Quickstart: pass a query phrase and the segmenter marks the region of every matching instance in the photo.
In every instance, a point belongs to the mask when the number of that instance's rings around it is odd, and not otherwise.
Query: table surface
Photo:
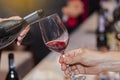
[[[34,68],[25,76],[23,80],[64,80],[64,76],[63,72],[62,72],[60,67],[59,60],[58,60],[60,55],[61,54],[59,54],[55,52],[52,52],[45,58]],[[97,15],[98,17],[97,13],[95,13],[92,15],[82,24],[70,35],[70,39],[69,44],[67,48],[67,50],[71,50],[77,48],[82,48],[86,47],[92,49],[96,49],[96,37],[94,33],[90,33],[93,32],[96,30],[97,22]],[[93,78],[96,76],[90,75],[87,77],[87,80],[94,80]]]

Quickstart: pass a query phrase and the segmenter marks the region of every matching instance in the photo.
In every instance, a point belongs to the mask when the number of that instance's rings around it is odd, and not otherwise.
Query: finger
[[[79,70],[77,69],[75,70],[74,71],[74,75],[76,75],[80,74]]]
[[[64,63],[64,59],[63,56],[60,56],[59,61],[59,63],[62,63],[60,64]]]
[[[75,65],[70,66],[71,70],[71,73],[75,74],[80,73],[77,67],[78,64],[73,64]]]
[[[22,37],[20,35],[17,40],[18,40],[17,43],[18,46],[20,46],[22,41]]]
[[[73,71],[77,69],[78,68],[74,65],[72,66],[71,67],[71,71]]]
[[[12,20],[21,20],[22,18],[18,16],[11,16],[13,17],[5,18],[0,18],[0,21]]]
[[[68,67],[64,64],[61,64],[61,67],[62,71],[65,71],[67,68]]]
[[[4,21],[3,18],[0,18],[0,22]]]
[[[0,18],[0,22],[8,20],[18,20],[23,19],[21,17],[17,16],[11,16],[13,17],[5,18]]]
[[[17,39],[19,41],[21,41],[22,40],[24,36],[20,36],[20,34]]]
[[[17,40],[18,40],[17,43],[18,46],[20,46],[23,38],[22,36],[19,36]]]
[[[20,33],[20,37],[21,35],[24,39],[24,37],[30,29],[30,26],[29,26],[25,27],[25,29]]]
[[[78,70],[80,74],[84,74],[85,73],[84,70],[84,66],[80,65],[82,64],[77,64],[79,65],[76,65],[77,69]]]
[[[20,46],[23,39],[26,35],[30,29],[30,26],[27,26],[20,34],[18,37],[17,45]]]
[[[22,40],[22,36],[19,36],[18,39],[18,41],[21,41]]]
[[[71,72],[70,74],[71,71],[70,72],[68,68],[64,71],[65,75],[71,75]]]
[[[71,69],[72,73],[76,75],[81,73],[79,71],[77,68],[77,65],[75,65],[71,67]]]
[[[12,20],[18,20],[23,19],[19,16],[13,16],[5,19]]]
[[[17,41],[17,45],[20,46],[21,44],[21,42],[19,41]]]

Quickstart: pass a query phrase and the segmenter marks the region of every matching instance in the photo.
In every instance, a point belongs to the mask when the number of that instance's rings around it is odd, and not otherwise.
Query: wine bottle
[[[116,6],[113,13],[113,19],[114,19],[111,25],[111,32],[110,36],[111,40],[109,40],[110,48],[110,50],[112,50],[116,51],[120,49],[119,46],[120,46],[119,42],[120,38],[120,0],[116,0]]]
[[[120,0],[116,0],[115,8],[113,12],[113,16],[115,22],[116,21],[120,19]]]
[[[14,57],[13,53],[11,53],[8,55],[9,63],[9,71],[6,77],[6,80],[19,80],[19,78],[17,72],[16,73],[15,68]]]
[[[107,37],[106,32],[107,34],[106,26],[107,28],[105,16],[104,13],[105,15],[105,10],[104,9],[100,9],[99,14],[98,22],[98,26],[96,31],[97,35],[96,38],[97,36],[97,46],[98,50],[102,50],[102,51],[108,48],[107,41]]]
[[[114,19],[112,27],[116,35],[116,39],[120,40],[120,35],[119,37],[120,31],[120,0],[116,0],[116,5],[115,9],[113,13],[113,17]]]
[[[13,42],[18,36],[22,29],[23,29],[28,25],[33,23],[39,20],[43,15],[43,10],[38,10],[30,14],[19,20],[5,20],[7,21],[0,22],[0,49],[1,49],[7,46]]]

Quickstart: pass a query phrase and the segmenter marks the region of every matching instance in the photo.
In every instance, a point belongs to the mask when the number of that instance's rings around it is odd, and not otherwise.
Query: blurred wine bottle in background
[[[107,9],[101,8],[100,9],[98,13],[98,24],[96,32],[96,39],[97,37],[96,41],[96,43],[97,41],[96,46],[99,51],[108,51],[109,49],[109,47],[107,41],[108,41],[107,38],[108,40],[107,35],[109,26],[110,26],[108,18],[108,14],[109,14]],[[98,77],[99,77],[100,80],[110,80],[108,73],[109,72],[102,72],[104,73],[100,73]]]
[[[120,50],[120,0],[115,0],[116,4],[115,3],[115,8],[113,12],[113,21],[109,30],[110,30],[109,41],[108,41],[110,48],[110,50],[114,51],[112,50],[116,51]]]
[[[116,21],[120,19],[120,0],[116,0],[115,8],[113,12],[114,21]]]
[[[102,43],[101,46],[105,47],[104,48],[104,49],[100,47],[100,50],[98,45],[98,50],[105,51],[116,51],[120,50],[120,43],[119,38],[120,40],[119,36],[120,38],[119,32],[120,34],[120,27],[119,29],[120,25],[120,0],[115,0],[115,8],[114,8],[112,13],[114,14],[110,16],[114,17],[113,18],[112,22],[110,19],[110,21],[106,19],[108,17],[105,10],[102,12],[102,15],[104,15],[103,21],[104,25],[104,31],[101,32],[105,34],[104,35],[103,43],[101,42]],[[116,73],[112,72],[106,72],[102,73],[99,75],[101,79],[102,80],[120,80],[114,75],[118,75]],[[97,44],[99,44],[100,46],[99,42],[100,43],[98,40]],[[100,25],[99,23],[98,27]],[[106,47],[107,45],[107,49]],[[99,20],[100,22],[100,19]],[[105,49],[107,50],[104,50]],[[112,76],[113,75],[115,76]]]
[[[97,39],[97,44],[96,45],[98,49],[98,50],[103,51],[104,51],[108,50],[107,39],[107,34],[106,36],[107,32],[107,29],[109,24],[106,17],[107,9],[105,9],[101,8],[99,11],[98,22],[98,26],[96,31],[97,37],[96,35]]]
[[[17,72],[16,73],[15,68],[14,57],[13,53],[11,53],[8,55],[9,65],[9,71],[6,77],[6,80],[19,80],[19,78]]]
[[[116,7],[113,13],[114,21],[113,20],[113,25],[116,35],[116,37],[119,41],[120,39],[120,35],[119,37],[120,29],[120,0],[116,0]]]

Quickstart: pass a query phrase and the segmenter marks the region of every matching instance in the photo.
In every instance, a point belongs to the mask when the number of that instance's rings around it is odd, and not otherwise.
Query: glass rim
[[[58,17],[60,16],[56,13],[54,13],[50,15],[44,17],[39,20],[40,21],[44,20],[56,15]]]

